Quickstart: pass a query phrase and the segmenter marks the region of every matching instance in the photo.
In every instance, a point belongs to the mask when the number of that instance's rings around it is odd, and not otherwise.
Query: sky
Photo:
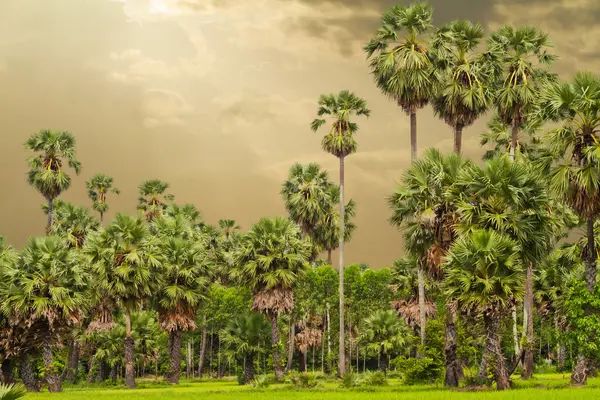
[[[122,195],[110,197],[109,219],[117,212],[135,214],[138,184],[147,179],[167,180],[178,203],[193,203],[203,212],[206,222],[215,223],[221,218],[235,219],[245,231],[262,216],[286,215],[279,190],[293,162],[316,162],[329,171],[332,180],[338,180],[338,160],[320,149],[320,135],[309,130],[319,95],[349,89],[364,98],[373,112],[370,118],[359,120],[358,152],[346,160],[346,197],[357,201],[356,234],[346,247],[347,263],[364,262],[376,267],[387,266],[402,254],[402,235],[386,221],[390,214],[386,204],[410,158],[408,117],[374,87],[361,46],[373,35],[383,10],[408,1],[368,0],[0,0],[0,182],[1,186],[0,233],[16,246],[22,246],[29,237],[44,233],[45,217],[40,208],[43,198],[26,183],[25,139],[41,129],[69,130],[77,137],[77,154],[83,165],[82,174],[73,179],[73,187],[60,198],[89,206],[84,183],[96,173],[112,175]],[[554,68],[566,80],[578,70],[596,71],[600,61],[600,2],[593,0],[431,0],[436,25],[461,17],[481,23],[488,33],[505,24],[537,26],[549,33],[559,59]],[[452,132],[426,108],[418,114],[419,153],[430,146],[452,151]],[[480,159],[479,135],[485,130],[486,117],[464,131],[463,153],[471,158]]]

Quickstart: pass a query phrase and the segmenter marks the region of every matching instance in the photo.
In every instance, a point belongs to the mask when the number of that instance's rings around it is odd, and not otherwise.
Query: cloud
[[[144,123],[146,127],[152,128],[164,125],[180,125],[184,124],[184,119],[193,112],[193,107],[180,95],[172,91],[154,89],[145,91],[142,101],[142,111],[144,115]]]

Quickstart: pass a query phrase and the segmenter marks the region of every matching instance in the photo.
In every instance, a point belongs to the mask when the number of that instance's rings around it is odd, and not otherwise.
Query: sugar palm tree
[[[390,310],[377,310],[375,313],[365,319],[362,330],[361,339],[367,344],[367,348],[374,351],[377,355],[378,359],[378,368],[385,372],[389,366],[389,358],[390,354],[401,350],[410,343],[411,336],[405,324],[398,317],[394,311]]]
[[[84,261],[80,254],[71,251],[62,238],[55,236],[31,239],[21,253],[12,270],[8,273],[11,283],[2,306],[2,311],[7,315],[15,314],[27,317],[31,325],[38,320],[45,326],[45,336],[42,347],[45,369],[44,373],[50,392],[62,391],[61,382],[56,374],[53,356],[53,347],[57,345],[59,339],[68,329],[82,320],[88,305],[87,289],[89,285],[89,274],[85,267]]]
[[[113,186],[113,178],[103,174],[95,174],[86,184],[88,191],[88,196],[92,201],[92,208],[100,214],[100,223],[103,224],[104,215],[109,209],[106,198],[108,193],[120,194],[120,190]]]
[[[134,342],[131,332],[131,312],[139,309],[144,301],[156,293],[162,276],[159,272],[161,267],[155,238],[149,234],[147,226],[142,219],[130,217],[118,214],[115,219],[105,230],[91,236],[84,250],[91,262],[93,271],[99,278],[98,286],[105,296],[122,306],[125,312],[125,338],[124,343],[125,365],[125,377],[126,385],[130,388],[135,387],[134,360]]]
[[[399,105],[410,118],[411,161],[417,158],[417,111],[425,106],[435,93],[437,81],[427,47],[427,42],[422,38],[432,26],[432,8],[424,3],[417,3],[406,7],[396,5],[382,15],[380,26],[375,35],[363,48],[370,60],[370,68],[377,86],[382,92]]]
[[[98,230],[100,224],[94,217],[90,215],[87,208],[74,205],[71,203],[58,200],[53,204],[53,221],[50,233],[56,235],[60,236],[65,238],[70,248],[82,248],[89,234]],[[49,211],[48,207],[45,203],[42,208],[45,213]]]
[[[501,155],[506,153],[510,154],[512,139],[512,126],[505,123],[497,114],[487,123],[487,130],[481,134],[480,146],[484,146],[491,145],[495,147],[486,151],[483,156],[483,160],[488,161]],[[519,125],[515,151],[515,155],[520,154],[531,161],[535,160],[539,161],[543,154],[542,140],[539,135],[544,123],[536,118],[526,118],[526,122]]]
[[[27,174],[28,183],[41,193],[48,203],[48,214],[46,231],[49,232],[52,224],[53,202],[60,194],[68,189],[71,185],[71,178],[65,171],[65,163],[74,170],[77,175],[81,172],[81,163],[76,159],[75,148],[76,142],[74,137],[71,133],[64,131],[43,130],[38,133],[31,135],[25,144],[25,149],[39,154],[28,158],[29,170]]]
[[[556,78],[548,72],[548,68],[556,58],[547,51],[551,45],[547,34],[534,27],[529,26],[520,28],[515,28],[511,26],[504,26],[491,35],[488,41],[488,49],[494,60],[493,64],[499,65],[501,69],[496,87],[496,108],[499,117],[512,128],[511,137],[510,153],[511,159],[515,158],[518,141],[519,127],[527,122],[527,118],[535,106],[540,88],[547,82]]]
[[[165,193],[169,187],[168,183],[155,179],[152,180],[144,181],[139,187],[139,196],[137,209],[144,214],[147,221],[151,221],[162,214],[167,209],[167,202],[174,200],[174,195]]]
[[[357,143],[354,137],[358,130],[358,125],[350,120],[353,116],[365,116],[369,117],[370,113],[365,100],[351,92],[345,90],[337,94],[321,95],[318,101],[317,118],[312,121],[311,128],[315,132],[328,122],[323,117],[329,118],[332,122],[330,130],[323,138],[321,144],[324,151],[338,157],[340,165],[340,172],[339,221],[340,225],[339,234],[339,274],[340,280],[339,284],[340,330],[339,338],[340,351],[338,368],[341,375],[345,374],[345,356],[344,351],[345,347],[344,322],[344,297],[343,293],[344,287],[343,281],[344,257],[345,222],[344,184],[345,170],[344,163],[346,157],[357,151]]]
[[[196,329],[195,319],[198,306],[205,295],[209,281],[208,272],[208,257],[203,247],[199,242],[190,220],[183,215],[172,217],[167,216],[158,218],[153,221],[153,229],[157,238],[157,254],[162,266],[162,282],[161,289],[154,295],[158,310],[159,326],[169,334],[169,346],[170,368],[167,378],[170,383],[178,383],[181,365],[181,339],[183,332]]]
[[[237,359],[241,361],[243,366],[243,384],[249,384],[254,378],[254,364],[256,357],[264,352],[264,345],[270,334],[270,327],[263,315],[256,313],[249,313],[251,314],[241,315],[229,322],[226,327],[219,332],[219,336],[224,345],[233,351]]]
[[[475,53],[484,35],[483,27],[466,20],[456,20],[439,28],[433,36],[431,45],[434,65],[439,76],[440,84],[439,89],[432,98],[434,113],[447,123],[454,130],[454,149],[455,153],[461,153],[463,129],[473,124],[477,118],[486,112],[491,103],[493,94],[493,76],[488,60],[483,56]]]
[[[301,238],[301,231],[291,220],[281,217],[275,218],[263,218],[253,225],[249,232],[242,238],[238,248],[235,253],[235,267],[231,272],[232,278],[252,289],[253,295],[252,309],[268,316],[271,322],[271,338],[273,362],[276,380],[280,380],[283,375],[278,324],[279,314],[291,312],[294,304],[293,287],[306,271],[308,267],[308,260],[310,253],[310,244]]]
[[[450,249],[445,266],[445,282],[446,294],[451,298],[456,299],[461,307],[467,310],[482,313],[486,332],[485,355],[487,359],[487,365],[493,366],[497,390],[505,390],[509,388],[509,378],[501,348],[501,329],[502,321],[514,302],[522,297],[525,275],[519,259],[517,243],[507,236],[492,230],[476,229],[457,239]]]
[[[586,282],[589,292],[595,291],[597,270],[597,253],[594,237],[594,224],[600,215],[600,148],[597,137],[600,126],[600,79],[589,72],[581,72],[576,74],[572,83],[554,83],[547,86],[542,92],[540,97],[539,118],[543,119],[547,118],[560,123],[559,127],[551,132],[549,136],[552,152],[559,160],[556,166],[552,169],[550,177],[550,187],[586,222],[587,249],[584,261],[586,266]],[[587,360],[580,355],[571,377],[572,383],[583,384],[587,379]]]

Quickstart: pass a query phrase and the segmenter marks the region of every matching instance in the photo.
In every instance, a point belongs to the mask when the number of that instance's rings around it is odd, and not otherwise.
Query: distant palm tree
[[[418,3],[404,7],[400,5],[396,5],[382,15],[381,24],[374,37],[363,48],[370,60],[370,68],[377,86],[382,92],[396,102],[410,117],[410,128],[411,160],[415,160],[417,156],[417,111],[425,106],[433,96],[436,90],[437,82],[431,60],[428,53],[427,44],[422,38],[432,26],[432,19],[433,9],[425,3]]]
[[[75,150],[75,138],[71,133],[64,131],[41,130],[39,133],[31,135],[24,145],[27,150],[35,152],[40,154],[28,158],[29,171],[27,175],[28,179],[28,183],[41,193],[48,202],[48,214],[46,231],[49,232],[52,224],[53,204],[54,200],[71,186],[71,177],[65,173],[64,163],[66,162],[69,167],[73,168],[77,176],[80,172],[81,168],[81,163],[76,159]]]
[[[167,202],[175,200],[173,194],[165,194],[165,193],[169,187],[168,183],[155,179],[143,182],[139,187],[139,196],[137,209],[144,214],[147,221],[151,221],[162,214],[167,208]]]
[[[65,238],[67,243],[70,248],[82,248],[88,236],[93,232],[97,231],[100,226],[99,222],[94,217],[90,215],[88,209],[84,207],[73,205],[72,203],[56,200],[53,206],[53,224],[49,233],[60,236]],[[44,213],[48,213],[48,207],[45,203],[42,207]]]
[[[235,267],[231,272],[231,276],[241,284],[247,285],[253,290],[253,310],[267,315],[271,321],[272,349],[273,363],[276,381],[282,379],[283,375],[278,324],[279,314],[292,311],[294,304],[293,287],[308,269],[308,260],[310,253],[310,243],[301,239],[300,230],[290,219],[279,217],[274,218],[263,218],[253,225],[249,232],[242,238],[235,255]]]
[[[483,156],[483,160],[487,161],[506,153],[510,153],[512,140],[512,126],[504,122],[497,114],[487,123],[487,130],[481,134],[480,146],[493,145],[493,149],[487,150]],[[531,161],[539,161],[543,154],[542,139],[538,136],[543,127],[543,122],[535,118],[526,118],[527,122],[519,126],[515,152],[515,156],[521,154]]]
[[[113,186],[113,178],[102,174],[97,174],[92,177],[90,181],[86,182],[86,184],[88,191],[88,197],[93,201],[92,206],[95,211],[99,212],[100,216],[100,223],[103,224],[104,215],[109,209],[106,199],[108,193],[120,194],[120,190]]]
[[[345,215],[344,192],[345,167],[344,166],[345,158],[357,151],[357,143],[354,137],[358,130],[358,125],[349,119],[354,116],[365,116],[369,117],[371,112],[367,107],[366,101],[355,94],[345,90],[337,94],[321,95],[318,101],[317,118],[312,121],[311,128],[315,132],[328,122],[322,117],[329,117],[333,122],[329,131],[323,138],[321,144],[324,151],[338,157],[340,165],[340,172],[339,221],[340,225],[339,234],[339,280],[340,324],[340,330],[339,341],[340,349],[338,370],[341,375],[345,374],[344,295],[343,273],[344,264]]]
[[[411,336],[405,324],[398,317],[394,311],[390,310],[377,310],[375,313],[365,319],[363,328],[362,339],[367,345],[367,348],[375,352],[378,358],[378,369],[385,372],[389,367],[389,357],[392,352],[402,350],[410,341]]]

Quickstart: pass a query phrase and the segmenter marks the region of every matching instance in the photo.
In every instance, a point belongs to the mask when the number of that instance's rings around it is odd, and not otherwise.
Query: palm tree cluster
[[[245,232],[231,219],[222,219],[215,225],[208,224],[194,204],[177,204],[168,183],[154,178],[138,185],[138,216],[118,213],[108,220],[109,200],[120,193],[111,177],[99,173],[85,182],[92,209],[64,201],[59,197],[73,185],[69,168],[79,176],[82,166],[76,155],[76,137],[66,131],[41,130],[24,143],[29,152],[27,182],[43,196],[47,236],[31,238],[23,248],[15,249],[0,239],[0,380],[11,385],[16,373],[28,391],[38,391],[45,383],[50,391],[61,391],[63,381],[77,382],[85,371],[89,383],[122,379],[128,388],[136,387],[135,378],[152,372],[177,385],[184,365],[186,376],[238,374],[241,385],[251,383],[257,373],[273,373],[278,382],[297,365],[301,372],[318,367],[330,374],[336,362],[338,376],[353,371],[403,369],[405,365],[442,365],[445,386],[456,387],[467,377],[503,390],[511,387],[510,375],[519,367],[523,378],[531,378],[537,361],[553,357],[558,370],[572,365],[571,382],[582,385],[599,366],[594,347],[600,291],[596,281],[600,238],[600,78],[588,72],[577,73],[572,81],[562,82],[550,69],[555,58],[548,35],[533,27],[502,27],[487,36],[480,24],[460,19],[434,28],[432,7],[420,2],[407,6],[396,5],[383,14],[379,28],[364,47],[375,85],[410,117],[411,164],[387,200],[390,212],[389,222],[403,232],[403,254],[390,268],[372,269],[362,264],[346,265],[344,247],[355,231],[356,202],[345,198],[346,160],[358,150],[358,118],[372,115],[365,99],[348,90],[319,96],[310,130],[324,132],[320,147],[339,160],[339,182],[332,182],[328,172],[315,163],[292,165],[280,191],[288,216],[262,217]],[[453,152],[417,148],[417,113],[427,106],[452,129]],[[463,131],[491,112],[488,130],[481,134],[481,146],[488,146],[481,163],[462,156]],[[339,255],[336,272],[331,264],[334,251]],[[582,226],[582,239],[569,243]],[[18,394],[21,387],[1,386]]]

